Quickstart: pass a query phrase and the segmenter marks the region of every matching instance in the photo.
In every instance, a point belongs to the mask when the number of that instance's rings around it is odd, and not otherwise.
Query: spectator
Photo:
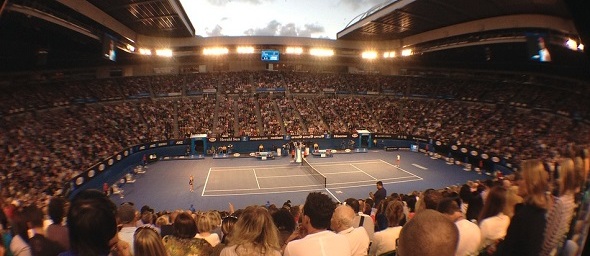
[[[182,212],[176,218],[173,224],[174,226],[174,234],[163,237],[164,244],[170,256],[200,255],[208,255],[212,253],[213,249],[211,245],[206,240],[195,237],[197,233],[197,225],[190,213]]]
[[[13,237],[10,244],[9,248],[12,255],[19,256],[32,256],[32,251],[28,234],[28,224],[29,220],[26,214],[22,209],[17,209],[13,214],[11,220],[12,231]]]
[[[476,255],[479,251],[481,242],[481,232],[478,226],[466,219],[461,211],[457,201],[460,199],[456,198],[452,198],[448,197],[441,200],[437,210],[442,213],[452,221],[454,222],[457,227],[459,234],[459,240],[456,251],[456,256]]]
[[[512,217],[505,239],[499,243],[496,255],[539,255],[543,244],[544,232],[547,223],[545,218],[550,201],[546,193],[548,189],[548,175],[541,161],[535,160],[528,160],[523,162],[521,167],[522,179],[518,181],[519,193],[524,199],[524,203],[516,205],[515,210],[515,215]]]
[[[351,255],[356,256],[362,256],[367,255],[367,251],[369,247],[370,241],[369,237],[367,233],[363,227],[353,228],[353,222],[355,217],[355,213],[353,209],[345,205],[341,205],[336,208],[331,220],[331,230],[337,233],[345,236],[348,240],[351,250]]]
[[[205,240],[213,247],[217,246],[221,241],[217,233],[212,233],[213,227],[215,226],[213,217],[211,212],[204,212],[206,213],[197,214],[197,221],[196,219],[198,233],[195,236],[195,238],[200,238]]]
[[[47,211],[50,218],[53,222],[47,227],[46,234],[47,238],[60,244],[65,250],[69,250],[70,248],[69,236],[67,227],[63,225],[63,221],[66,211],[67,213],[68,202],[62,197],[53,197],[49,202]]]
[[[303,207],[302,220],[300,228],[289,237],[288,242],[284,250],[284,256],[313,256],[317,255],[328,256],[341,256],[350,255],[350,247],[347,238],[342,235],[333,233],[327,230],[330,225],[331,218],[335,208],[335,204],[327,195],[317,192],[313,192],[308,195],[305,203]]]
[[[169,255],[164,245],[161,237],[157,230],[149,226],[143,226],[136,229],[133,236],[134,243],[133,247],[135,253],[132,255],[139,256],[167,256]]]
[[[375,230],[375,225],[373,220],[370,216],[365,214],[361,211],[361,207],[359,203],[360,200],[357,200],[353,198],[349,198],[345,200],[346,205],[352,208],[356,214],[353,223],[353,227],[363,227],[367,233],[369,237],[370,241],[373,241],[373,238]],[[364,208],[364,203],[363,206]]]
[[[376,184],[377,190],[375,193],[370,192],[369,195],[374,201],[374,205],[377,206],[379,205],[380,201],[386,198],[387,194],[387,192],[383,185],[382,181],[378,181]]]
[[[130,251],[129,244],[119,239],[117,235],[116,213],[117,209],[114,203],[107,198],[101,191],[95,190],[85,190],[77,194],[72,200],[67,217],[67,224],[69,232],[71,250],[60,254],[60,256],[106,255],[113,252],[120,256],[126,256],[131,255]]]
[[[268,255],[281,256],[278,231],[272,220],[271,216],[265,208],[258,206],[249,206],[243,211],[235,225],[230,237],[229,247],[224,248],[220,255],[224,256],[257,255]]]
[[[47,239],[45,235],[45,231],[43,226],[44,216],[42,210],[33,205],[32,205],[25,208],[24,210],[29,219],[29,225],[30,229],[34,235],[30,237],[29,242],[31,249],[32,255],[39,256],[55,256],[62,252],[66,251],[61,245],[54,241]]]
[[[396,241],[399,237],[400,232],[402,228],[400,225],[400,221],[404,218],[403,207],[403,203],[398,200],[392,200],[387,206],[385,211],[385,215],[387,220],[388,226],[387,228],[381,231],[375,233],[375,236],[368,255],[380,255],[384,253],[396,250]]]
[[[409,256],[413,255],[428,256],[451,256],[455,255],[459,238],[458,230],[451,220],[435,210],[425,209],[417,213],[409,222],[405,224],[400,233],[397,246],[396,255],[401,256]]]
[[[134,234],[138,227],[136,225],[137,218],[136,215],[136,211],[134,207],[131,203],[124,203],[118,208],[117,215],[118,224],[120,227],[118,234],[119,239],[126,242],[130,244],[131,252],[135,256],[134,247],[135,249],[134,242]]]
[[[289,210],[285,208],[281,208],[281,209],[272,214],[273,221],[278,229],[280,237],[280,244],[283,244],[288,238],[295,230],[296,226],[294,219]]]
[[[229,242],[229,236],[232,232],[236,222],[237,222],[238,218],[236,216],[230,215],[223,218],[222,223],[221,229],[223,234],[223,237],[221,242],[227,245]]]
[[[510,218],[502,212],[506,203],[506,188],[499,186],[493,186],[487,194],[482,212],[480,214],[478,221],[481,232],[481,238],[482,242],[480,248],[484,249],[486,253],[491,255],[495,252],[496,244],[504,238],[508,227],[510,223]]]

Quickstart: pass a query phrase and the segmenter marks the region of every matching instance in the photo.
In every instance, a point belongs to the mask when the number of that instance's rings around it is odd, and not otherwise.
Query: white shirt
[[[119,239],[125,241],[129,243],[131,251],[131,254],[134,255],[134,234],[137,229],[137,227],[123,227],[118,233],[118,235]]]
[[[480,247],[481,241],[481,232],[478,226],[474,223],[466,219],[462,219],[455,222],[459,232],[459,241],[457,247],[456,256],[477,255]]]
[[[369,255],[377,255],[394,250],[396,250],[396,246],[395,242],[399,236],[400,232],[402,228],[400,225],[395,227],[389,227],[386,229],[375,233],[374,239],[369,252]]]
[[[195,236],[195,238],[198,238],[206,240],[212,247],[214,247],[220,243],[221,241],[217,233],[211,233],[209,236],[205,237],[204,237],[197,233]]]
[[[283,256],[351,256],[351,251],[350,246],[347,238],[343,235],[334,233],[328,230],[308,235],[301,239],[292,241],[286,245]]]
[[[507,229],[510,223],[510,218],[506,215],[500,212],[498,215],[486,218],[480,222],[481,238],[482,242],[481,247],[483,248],[496,242],[496,241],[505,237]]]
[[[370,242],[369,237],[367,233],[363,227],[359,227],[355,228],[351,227],[338,233],[344,235],[348,239],[351,250],[352,256],[366,256],[367,254]]]
[[[13,255],[16,256],[31,256],[32,252],[30,246],[22,239],[20,235],[15,235],[17,236],[14,236],[10,243],[9,248]]]
[[[361,217],[365,217],[363,219],[363,223],[362,227],[365,228],[366,231],[369,237],[370,241],[372,241],[374,236],[375,225],[373,219],[368,215],[367,215],[360,212],[355,217],[353,221],[353,227],[359,227],[360,221],[361,221]]]

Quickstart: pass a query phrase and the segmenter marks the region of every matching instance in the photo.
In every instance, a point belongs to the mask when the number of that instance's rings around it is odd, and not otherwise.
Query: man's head
[[[437,190],[431,189],[427,189],[424,193],[423,200],[424,198],[424,205],[426,209],[429,209],[436,210],[439,202],[442,198],[442,193]]]
[[[312,228],[320,230],[324,230],[329,228],[331,219],[335,208],[334,202],[326,195],[319,192],[311,192],[307,197],[306,201],[303,208],[303,225],[308,225],[312,227],[306,227],[307,229]]]
[[[442,214],[434,210],[426,209],[416,214],[409,222],[405,224],[401,230],[396,251],[398,256],[410,256],[414,255],[433,256],[450,256],[455,255],[457,245],[459,236],[458,230],[455,224]]]
[[[125,203],[118,208],[117,217],[120,225],[128,225],[135,226],[136,218],[136,212],[134,206],[128,203]]]
[[[360,211],[360,205],[359,200],[353,198],[349,198],[345,200],[346,205],[352,208],[355,213],[356,213]]]
[[[352,208],[346,205],[339,205],[335,210],[333,215],[331,219],[331,229],[336,232],[340,232],[349,228],[353,226],[353,224],[354,218],[356,214]]]
[[[379,189],[383,188],[383,184],[382,181],[378,181],[377,183],[376,181],[376,185],[377,189]]]

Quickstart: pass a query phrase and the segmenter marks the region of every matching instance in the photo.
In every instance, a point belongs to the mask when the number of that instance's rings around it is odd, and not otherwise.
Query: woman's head
[[[388,227],[394,227],[399,225],[400,221],[404,218],[403,207],[403,203],[399,200],[390,201],[385,210],[385,215],[387,219],[388,223]]]
[[[521,170],[522,178],[518,182],[519,189],[519,193],[525,200],[525,202],[536,206],[542,208],[548,208],[548,203],[546,193],[548,189],[548,174],[544,166],[541,161],[537,160],[525,160],[521,165]]]
[[[234,227],[234,229],[230,236],[230,241],[231,245],[239,245],[250,244],[265,250],[272,249],[278,250],[280,246],[278,231],[269,213],[265,208],[258,206],[248,206],[240,216]]]
[[[138,256],[148,255],[151,256],[164,256],[168,255],[166,249],[163,244],[162,239],[158,232],[150,226],[144,226],[136,229],[134,236],[134,240],[133,244],[134,250],[134,254]]]
[[[484,203],[484,205],[479,217],[480,223],[484,219],[494,216],[498,215],[499,213],[503,211],[506,203],[506,197],[507,191],[505,187],[499,186],[494,186],[489,192]]]
[[[174,223],[173,222],[174,231],[174,235],[179,238],[194,238],[197,233],[197,226],[195,221],[192,216],[188,213],[186,212],[182,212],[176,217]]]

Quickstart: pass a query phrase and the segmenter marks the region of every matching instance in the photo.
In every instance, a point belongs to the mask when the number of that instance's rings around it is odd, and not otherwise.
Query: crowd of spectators
[[[44,223],[43,211],[34,203],[25,204],[1,203],[0,226],[6,245],[0,242],[0,254],[7,250],[14,255],[36,255],[41,251],[47,255],[90,255],[113,252],[117,255],[206,255],[215,256],[245,255],[304,256],[325,255],[329,256],[362,255],[378,256],[399,254],[404,255],[559,255],[568,250],[580,250],[570,245],[581,231],[581,225],[571,225],[584,220],[584,214],[578,216],[575,209],[588,206],[577,194],[584,188],[588,171],[579,155],[575,153],[551,163],[545,163],[539,160],[526,160],[518,173],[481,181],[469,181],[465,184],[402,194],[394,192],[387,194],[390,185],[377,182],[377,193],[368,192],[369,198],[347,198],[344,203],[337,203],[328,194],[312,191],[300,205],[294,204],[289,200],[280,206],[268,203],[264,206],[253,205],[237,210],[230,202],[228,210],[186,209],[156,211],[148,204],[140,208],[132,202],[126,202],[117,207],[105,194],[96,190],[81,191],[69,203],[62,197],[52,196],[46,211],[51,219],[51,225]],[[8,228],[13,232],[2,231]]]
[[[188,134],[203,133],[222,136],[302,134],[349,133],[362,127],[376,133],[397,134],[421,136],[451,143],[459,142],[518,162],[523,159],[536,158],[550,159],[561,156],[563,151],[575,145],[587,145],[590,131],[581,119],[589,117],[590,109],[583,99],[584,94],[558,88],[553,80],[541,85],[500,78],[508,82],[470,80],[464,77],[440,79],[413,77],[298,73],[231,72],[225,73],[106,79],[87,81],[52,82],[47,84],[9,85],[0,87],[2,120],[0,124],[0,181],[4,196],[32,201],[45,198],[59,192],[63,183],[98,162],[130,146],[149,142],[183,137]],[[252,89],[262,84],[266,87],[286,84],[289,90],[307,90],[320,92],[322,88],[332,88],[337,90],[380,91],[392,90],[402,92],[404,97],[394,94],[369,95],[275,94],[268,98],[254,94]],[[211,87],[221,89],[216,95],[165,97],[155,97],[156,93],[164,92],[169,93]],[[146,99],[127,99],[143,92],[151,96]],[[406,97],[413,94],[423,94],[429,97]],[[444,99],[443,95],[452,95],[454,99]],[[500,101],[488,103],[483,98]],[[239,95],[232,94],[234,90],[241,91]]]

